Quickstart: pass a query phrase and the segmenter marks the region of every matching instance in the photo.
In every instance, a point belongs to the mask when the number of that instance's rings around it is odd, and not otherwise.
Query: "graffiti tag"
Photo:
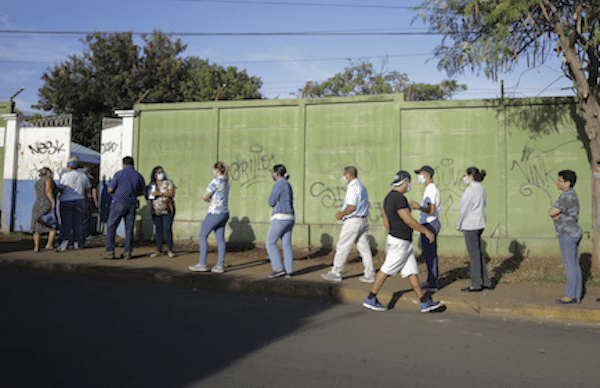
[[[104,154],[108,152],[114,152],[118,150],[118,145],[116,142],[110,141],[112,142],[102,143],[101,146],[101,154]]]
[[[236,156],[235,160],[231,163],[230,170],[230,176],[233,181],[239,181],[241,187],[249,187],[257,183],[266,182],[270,179],[270,175],[262,173],[261,172],[271,171],[275,155],[263,152],[263,147],[260,145],[252,145],[249,150],[252,155],[248,158]]]
[[[49,155],[58,154],[61,152],[65,152],[64,148],[64,142],[62,145],[57,139],[56,141],[36,142],[36,145],[29,145],[28,147],[33,154],[47,154]]]
[[[346,187],[343,186],[329,187],[323,182],[314,182],[311,186],[309,191],[311,196],[320,200],[322,206],[327,209],[333,209],[331,208],[341,209],[344,202],[344,198],[346,193]],[[369,202],[369,222],[374,223],[379,222],[383,207],[382,202]]]

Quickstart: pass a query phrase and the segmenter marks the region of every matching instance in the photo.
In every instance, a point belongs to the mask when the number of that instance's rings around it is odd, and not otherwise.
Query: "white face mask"
[[[407,194],[411,189],[411,184],[409,181],[406,192]]]
[[[600,172],[594,172],[593,174],[594,178],[599,179],[600,179]]]
[[[468,186],[471,182],[471,180],[469,176],[464,176],[462,179],[463,183]]]
[[[425,184],[426,180],[424,176],[424,175],[419,174],[418,177],[418,179],[419,183],[424,184]]]
[[[345,174],[342,178],[344,183],[346,184],[350,183],[349,182],[346,177]]]
[[[161,172],[157,174],[157,180],[160,180],[161,181],[165,179],[165,173],[163,172]]]
[[[215,178],[217,177],[217,171],[215,170],[213,170],[212,173]]]

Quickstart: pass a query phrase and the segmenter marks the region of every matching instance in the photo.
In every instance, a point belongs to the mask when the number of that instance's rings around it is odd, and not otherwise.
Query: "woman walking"
[[[163,232],[166,236],[168,252],[169,257],[174,257],[173,246],[172,227],[175,211],[174,201],[175,191],[175,186],[171,180],[167,178],[163,169],[161,166],[157,166],[152,170],[151,179],[148,192],[148,198],[151,202],[151,211],[155,227],[155,239],[157,248],[156,252],[150,255],[152,257],[162,256]]]
[[[208,244],[207,239],[208,235],[214,230],[217,241],[218,249],[218,261],[216,265],[212,267],[211,272],[218,273],[223,273],[226,248],[226,244],[224,235],[226,222],[229,218],[228,197],[230,188],[229,181],[229,167],[225,164],[221,162],[217,162],[212,171],[214,178],[208,186],[202,198],[205,201],[210,203],[206,216],[203,222],[199,236],[200,254],[200,260],[198,264],[189,267],[190,270],[198,272],[205,272],[208,270],[206,265],[207,259]]]
[[[488,274],[487,265],[481,251],[481,236],[486,225],[486,207],[487,197],[486,192],[481,184],[486,174],[485,170],[480,170],[475,167],[469,167],[463,177],[463,181],[467,187],[461,198],[459,214],[456,229],[463,232],[466,245],[470,261],[471,286],[463,289],[461,291],[472,292],[478,292],[485,288],[489,289],[493,288],[491,281]]]
[[[563,298],[556,300],[556,303],[563,304],[580,303],[582,295],[582,274],[578,254],[579,244],[582,238],[583,232],[578,222],[579,208],[579,202],[578,197],[573,188],[576,182],[577,177],[575,172],[571,170],[563,170],[558,173],[558,179],[557,186],[562,192],[554,205],[549,210],[549,215],[554,222],[556,234],[559,240],[559,244],[567,281],[566,292]]]
[[[291,241],[292,230],[294,225],[295,219],[293,203],[293,191],[291,186],[288,181],[289,175],[284,165],[279,164],[274,166],[272,172],[272,178],[276,182],[272,189],[268,202],[273,209],[270,221],[270,226],[267,235],[265,243],[273,271],[268,277],[275,278],[282,276],[291,277],[293,270],[293,253]],[[284,260],[283,265],[277,242],[281,237]]]
[[[49,168],[45,167],[38,172],[40,177],[35,184],[35,192],[36,200],[33,206],[32,213],[31,230],[33,234],[34,248],[35,253],[39,251],[40,235],[48,232],[48,240],[45,246],[46,250],[53,250],[53,242],[56,235],[56,217],[55,213],[56,205],[56,199],[58,191],[55,183],[52,178],[53,173]],[[48,218],[53,218],[55,222],[45,222],[42,218],[47,215],[52,215]]]

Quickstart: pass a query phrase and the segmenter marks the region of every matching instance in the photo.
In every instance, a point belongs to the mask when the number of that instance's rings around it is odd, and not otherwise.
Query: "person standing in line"
[[[443,303],[433,301],[429,293],[425,294],[419,285],[417,262],[413,252],[412,239],[413,230],[421,232],[428,238],[429,242],[434,242],[435,234],[418,222],[412,216],[410,207],[404,194],[411,190],[411,177],[407,171],[401,170],[396,175],[392,183],[393,187],[384,200],[383,219],[385,228],[388,233],[386,243],[386,257],[384,263],[377,274],[368,296],[363,302],[363,306],[375,311],[385,311],[389,308],[381,304],[377,298],[377,294],[383,285],[388,276],[394,276],[399,273],[404,278],[408,277],[409,282],[420,301],[421,312],[425,313],[441,308]]]
[[[174,201],[175,191],[175,186],[171,180],[167,178],[163,169],[161,166],[157,166],[152,170],[151,179],[148,192],[148,198],[151,202],[151,213],[153,218],[155,229],[155,240],[157,248],[156,252],[149,255],[152,257],[162,256],[163,232],[167,237],[168,257],[174,257],[173,246],[172,227],[175,211]]]
[[[278,164],[273,167],[272,173],[272,178],[275,182],[268,201],[269,206],[273,208],[270,220],[270,224],[265,243],[266,248],[273,271],[267,278],[275,278],[283,276],[287,278],[291,277],[293,272],[293,252],[291,239],[295,218],[293,202],[293,191],[291,186],[288,181],[289,175],[284,165]],[[281,237],[284,260],[283,265],[277,242]]]
[[[344,202],[340,212],[336,213],[336,219],[343,221],[343,224],[337,245],[332,268],[329,272],[322,274],[321,277],[327,281],[338,282],[342,282],[342,273],[353,244],[356,243],[356,246],[361,256],[364,268],[364,274],[358,280],[367,283],[373,283],[375,276],[372,254],[369,242],[367,237],[368,227],[369,204],[367,191],[363,184],[356,178],[358,173],[356,168],[352,166],[347,166],[343,172],[343,179],[347,186]]]
[[[40,235],[44,233],[48,233],[48,240],[45,246],[45,250],[52,250],[54,239],[56,235],[56,224],[51,225],[43,221],[42,217],[48,214],[54,214],[56,207],[56,200],[58,191],[55,183],[52,178],[53,174],[49,168],[45,167],[38,172],[40,177],[35,184],[35,192],[36,200],[32,209],[32,213],[31,230],[33,234],[34,248],[35,253],[39,251]]]
[[[471,292],[478,292],[484,289],[494,289],[489,276],[486,262],[481,250],[481,236],[486,226],[486,209],[487,197],[486,192],[481,183],[486,175],[486,171],[473,167],[469,167],[463,177],[463,182],[468,186],[461,197],[459,214],[455,229],[463,232],[467,250],[470,260],[470,264],[471,286],[462,289],[462,291]]]
[[[134,169],[134,161],[132,157],[127,156],[122,159],[123,169],[117,172],[109,183],[107,190],[112,196],[107,224],[107,231],[105,243],[104,259],[115,259],[114,246],[115,248],[115,233],[121,219],[125,218],[125,244],[122,258],[128,260],[132,258],[132,254],[133,234],[136,211],[139,206],[138,196],[145,195],[145,181],[141,174]]]
[[[577,179],[576,173],[571,170],[563,170],[558,173],[558,179],[557,186],[562,192],[558,199],[548,212],[554,223],[556,234],[559,240],[559,244],[567,281],[566,292],[563,298],[556,300],[557,304],[568,304],[581,302],[583,284],[582,283],[582,274],[579,259],[579,244],[583,235],[583,231],[578,222],[579,210],[579,202],[578,197],[573,188]]]
[[[421,234],[422,256],[427,266],[428,274],[427,280],[421,284],[422,288],[428,291],[435,292],[438,290],[438,267],[437,244],[437,239],[440,229],[440,224],[439,220],[441,209],[441,197],[440,192],[433,181],[434,169],[427,165],[414,172],[418,174],[418,179],[420,183],[425,185],[425,190],[423,196],[422,204],[420,205],[415,201],[410,201],[410,208],[416,210],[420,210],[420,223],[435,235],[435,240],[431,243],[425,234]]]
[[[202,198],[205,201],[210,203],[206,216],[203,222],[199,236],[199,242],[200,258],[199,263],[193,266],[189,266],[189,269],[196,272],[204,272],[208,271],[206,264],[207,260],[208,246],[207,237],[214,230],[217,242],[218,256],[218,261],[216,265],[212,267],[211,272],[220,274],[224,272],[224,263],[226,250],[225,233],[225,225],[229,218],[228,199],[230,189],[229,178],[229,167],[222,162],[218,162],[214,165],[212,173],[214,178],[209,184]]]
[[[74,160],[70,160],[67,164],[67,171],[60,178],[58,187],[61,191],[60,202],[61,232],[61,242],[59,251],[66,251],[71,242],[73,242],[74,249],[82,249],[84,244],[83,221],[85,214],[87,204],[86,203],[87,192],[91,191],[91,184],[86,174],[77,170],[78,162]]]
[[[90,181],[91,185],[91,190],[87,193],[86,198],[86,211],[84,217],[83,223],[84,233],[84,238],[87,240],[92,240],[94,237],[92,233],[92,212],[98,208],[97,182],[91,174],[90,168],[86,166],[78,170],[79,171],[85,173]]]

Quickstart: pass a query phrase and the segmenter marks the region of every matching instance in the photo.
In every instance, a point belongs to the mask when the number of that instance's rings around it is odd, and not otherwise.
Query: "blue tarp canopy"
[[[70,149],[70,157],[78,156],[80,162],[89,163],[100,165],[101,155],[100,153],[90,149],[78,144],[71,142]]]

